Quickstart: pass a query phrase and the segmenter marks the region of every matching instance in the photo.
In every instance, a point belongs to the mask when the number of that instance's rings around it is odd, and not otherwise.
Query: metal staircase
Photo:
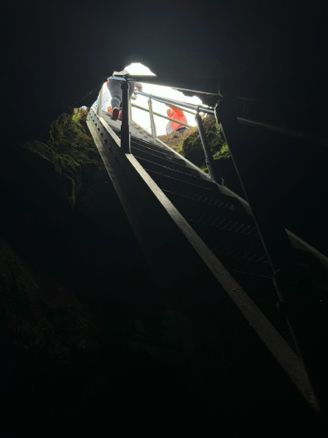
[[[257,228],[247,203],[237,195],[225,187],[214,182],[210,177],[158,139],[154,138],[140,126],[132,122],[130,126],[131,134],[131,152],[152,179],[197,233],[208,247],[230,272],[236,272],[240,274],[256,276],[269,279],[269,290],[271,286],[272,270],[266,253],[258,233]],[[324,268],[328,267],[328,259],[323,255],[289,232],[292,243],[299,255],[299,259],[312,260],[312,267],[317,266],[317,278],[321,285],[328,290],[328,283],[324,275],[319,278]],[[108,113],[103,112],[102,117],[119,137],[122,122],[112,120]]]
[[[302,364],[294,349],[294,344],[287,324],[276,308],[277,297],[272,282],[272,270],[247,202],[226,188],[216,183],[207,175],[159,140],[153,137],[133,122],[129,125],[131,136],[131,154],[121,147],[121,122],[112,120],[108,113],[92,107],[88,117],[88,126],[158,285],[158,289],[154,292],[174,320],[175,334],[171,347],[176,350],[176,354],[168,354],[173,361],[208,361],[203,351],[210,351],[211,363],[209,375],[222,365],[222,356],[227,361],[245,361],[236,366],[257,394],[253,409],[265,409],[263,405],[266,392],[281,400],[286,410],[286,397],[290,404],[285,413],[292,423],[297,421],[292,406],[296,404],[304,416],[300,423],[306,432],[305,422],[312,425],[316,422],[316,403]],[[328,289],[324,272],[328,265],[328,259],[288,231],[289,238],[297,252],[300,261],[309,260],[314,278],[319,279],[320,286]],[[166,356],[161,344],[143,348],[161,358]],[[257,376],[267,367],[270,371],[262,388],[258,387]],[[205,375],[205,394],[211,394],[210,382]],[[269,422],[273,421],[275,409],[269,401],[266,409],[272,410]],[[142,339],[143,327],[138,331]],[[166,343],[165,349],[170,348],[170,343]]]

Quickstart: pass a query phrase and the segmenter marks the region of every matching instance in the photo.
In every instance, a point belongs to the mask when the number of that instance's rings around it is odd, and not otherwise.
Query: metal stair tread
[[[177,157],[172,153],[164,149],[150,147],[148,142],[144,142],[136,141],[136,139],[132,138],[131,143],[131,151],[134,155],[135,151],[138,151],[168,160],[168,161],[180,163],[180,164],[186,166],[185,161],[182,157],[180,158]]]
[[[218,192],[217,198],[203,198],[198,199],[195,197],[187,196],[163,189],[167,196],[180,212],[191,215],[194,212],[200,209],[204,212],[213,216],[222,217],[255,227],[254,221],[252,217],[236,209],[236,204],[239,206],[234,199],[226,195],[224,195]]]
[[[175,177],[175,179],[181,181],[188,182],[192,184],[197,185],[200,187],[208,188],[212,188],[212,186],[215,186],[215,183],[204,179],[202,179],[198,176],[193,175],[189,172],[183,172],[179,170],[173,169],[169,167],[160,165],[158,163],[141,158],[137,159],[147,172],[156,172],[157,174],[161,174],[167,176]]]
[[[187,167],[183,161],[181,162],[170,160],[166,158],[160,157],[150,153],[143,153],[142,151],[133,149],[133,154],[138,161],[142,160],[146,160],[155,164],[161,166],[184,173],[191,175],[199,179],[199,175],[197,170]]]

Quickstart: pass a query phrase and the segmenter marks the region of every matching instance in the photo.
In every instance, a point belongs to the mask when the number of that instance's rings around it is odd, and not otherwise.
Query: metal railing
[[[134,94],[148,97],[149,110],[133,104],[131,105],[149,112],[150,118],[151,133],[155,137],[157,137],[156,132],[156,128],[154,120],[154,115],[156,115],[184,126],[191,127],[191,125],[167,116],[154,112],[152,108],[152,100],[176,107],[177,108],[194,115],[196,124],[203,147],[205,157],[205,161],[211,177],[215,182],[219,182],[220,178],[215,169],[214,162],[203,124],[199,112],[214,115],[214,109],[203,105],[198,105],[179,101],[174,99],[170,99],[163,97],[145,93],[137,90]]]
[[[143,111],[148,112],[150,117],[150,125],[151,135],[156,138],[157,134],[154,116],[160,117],[187,127],[191,127],[191,125],[154,111],[152,102],[153,100],[165,104],[174,106],[194,115],[204,152],[205,160],[210,176],[215,182],[220,183],[222,178],[218,174],[202,122],[199,112],[216,116],[218,122],[222,124],[219,114],[213,108],[203,105],[199,105],[183,102],[177,100],[151,94],[136,90],[135,94],[141,96],[148,97],[148,109],[129,102],[129,82],[137,81],[147,83],[152,83],[158,85],[166,85],[164,81],[170,81],[172,77],[161,76],[161,77],[146,75],[135,75],[123,74],[121,75],[112,75],[111,79],[122,81],[122,115],[121,138],[121,146],[125,153],[131,153],[131,145],[129,125],[131,116],[131,106]],[[324,137],[311,134],[312,133],[301,132],[262,122],[235,115],[237,123],[244,125],[262,129],[298,139],[304,141],[310,141],[319,145],[328,146],[328,139]],[[192,91],[199,94],[204,94],[202,91],[175,87],[184,91]],[[101,88],[97,102],[101,102],[103,89]],[[218,93],[205,92],[207,94],[220,96]],[[98,104],[97,111],[97,115],[102,107]],[[237,173],[240,179],[239,171],[236,167]],[[221,96],[221,101],[226,99]],[[179,78],[178,82],[183,80]],[[244,186],[242,181],[240,182]]]
[[[201,95],[217,96],[218,100],[222,98],[221,94],[217,91],[219,87],[218,83],[212,79],[208,78],[200,78],[197,82],[201,81],[202,87],[207,89],[198,90],[194,88],[195,78],[164,75],[159,76],[141,75],[132,75],[126,74],[124,75],[115,75],[111,76],[111,79],[129,81],[127,82],[136,81],[165,86],[170,86],[177,90],[190,92]],[[278,133],[282,135],[291,137],[321,145],[328,146],[328,138],[323,136],[307,132],[298,131],[267,123],[242,117],[237,117],[238,122],[244,125],[251,126]],[[188,109],[197,110],[197,105],[187,103],[165,98],[152,96],[152,100],[164,100],[175,105],[182,105],[185,111]],[[200,112],[204,112],[210,114],[215,114],[213,108],[202,106],[200,106]],[[239,100],[255,100],[250,98],[236,97]],[[185,84],[190,86],[186,88]]]
[[[199,112],[214,115],[214,109],[207,106],[188,103],[151,94],[145,93],[137,90],[134,94],[148,97],[148,109],[132,103],[131,106],[149,113],[150,121],[151,135],[155,138],[157,137],[156,126],[154,116],[160,117],[187,127],[192,127],[189,124],[153,111],[152,99],[165,104],[172,105],[194,115],[196,124],[204,150],[205,162],[209,170],[210,176],[215,182],[219,182],[220,179],[215,170],[214,162],[206,135]],[[163,85],[163,78],[159,79],[155,76],[140,76],[142,75],[133,76],[126,74],[121,75],[114,75],[110,78],[122,82],[122,115],[121,138],[121,146],[125,153],[131,153],[131,144],[129,126],[131,116],[129,100],[129,82],[138,81]],[[102,100],[102,88],[98,97],[98,103]],[[101,105],[97,106],[97,116],[101,110]]]
[[[135,108],[149,113],[150,117],[150,119],[151,135],[156,138],[157,137],[156,124],[155,126],[154,116],[157,116],[165,119],[171,121],[175,122],[187,127],[192,127],[192,125],[183,122],[157,112],[153,111],[152,102],[153,95],[147,95],[146,93],[142,93],[143,96],[149,97],[148,102],[148,108],[145,108],[138,105],[134,103],[131,103],[131,106]],[[135,92],[135,94],[141,94],[141,92]],[[194,114],[196,114],[189,111],[187,112]],[[177,108],[179,107],[175,105]]]

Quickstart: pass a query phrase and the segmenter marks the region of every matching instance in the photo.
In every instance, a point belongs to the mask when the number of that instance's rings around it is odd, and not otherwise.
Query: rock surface
[[[52,124],[48,140],[30,142],[15,150],[14,158],[1,173],[0,184],[1,213],[0,252],[0,272],[1,342],[0,346],[1,404],[6,407],[2,412],[1,433],[5,436],[17,436],[27,431],[36,435],[65,436],[87,429],[102,431],[106,415],[98,425],[93,423],[103,408],[119,410],[125,398],[137,396],[129,373],[143,374],[143,366],[151,366],[141,357],[126,350],[133,331],[134,318],[142,318],[153,306],[150,290],[154,287],[141,252],[95,146],[85,127],[86,112],[80,109],[71,114],[64,113]],[[144,383],[146,387],[155,383],[153,379]],[[110,394],[112,398],[108,404],[103,401]],[[14,412],[20,412],[17,423]]]

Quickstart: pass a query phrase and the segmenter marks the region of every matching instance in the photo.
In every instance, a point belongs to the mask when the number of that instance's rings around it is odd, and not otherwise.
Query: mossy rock
[[[207,139],[209,143],[213,158],[216,159],[225,158],[229,158],[230,154],[221,130],[214,116],[206,115],[203,119],[203,124]],[[182,150],[183,156],[202,169],[206,169],[204,152],[202,143],[197,129],[186,137],[183,143]]]
[[[64,113],[60,115],[58,119],[51,124],[48,142],[42,142],[38,140],[31,141],[24,145],[25,148],[53,164],[54,168],[62,186],[63,195],[68,201],[72,208],[75,203],[77,194],[81,187],[83,170],[86,166],[93,165],[100,169],[104,168],[100,157],[92,138],[89,134],[87,130],[85,121],[87,116],[87,111],[82,108],[74,109],[73,114]]]
[[[166,144],[203,170],[207,172],[207,167],[205,163],[205,159],[203,147],[198,131],[197,127],[189,128],[182,134],[176,131],[174,131],[167,135],[157,137]],[[230,158],[230,153],[222,132],[221,129],[214,116],[206,115],[202,120],[206,135],[214,160],[217,160],[223,158]]]
[[[183,155],[183,144],[186,138],[197,130],[197,128],[195,127],[194,127],[186,129],[182,134],[178,131],[172,131],[170,134],[158,136],[158,138],[177,152]]]

